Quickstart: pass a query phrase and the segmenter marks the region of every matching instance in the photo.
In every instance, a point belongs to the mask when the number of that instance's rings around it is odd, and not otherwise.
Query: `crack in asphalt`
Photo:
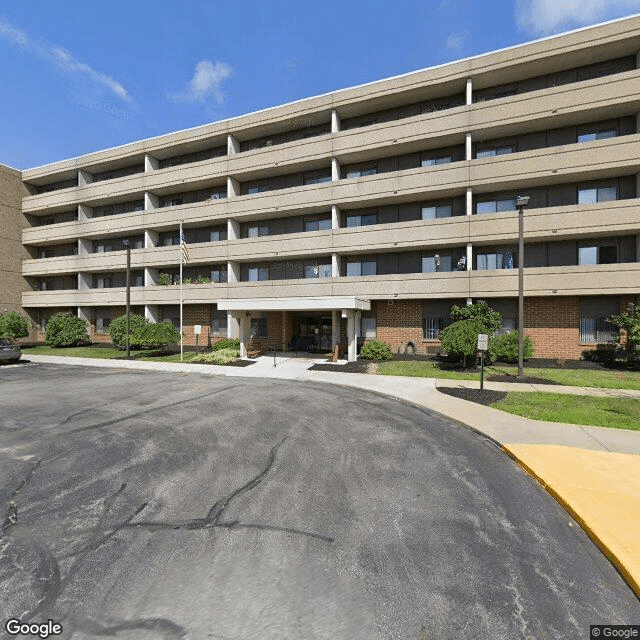
[[[227,529],[252,528],[265,531],[276,531],[294,534],[321,540],[329,543],[334,542],[334,538],[317,533],[297,529],[257,523],[243,523],[238,520],[226,522],[220,522],[221,517],[234,499],[255,487],[263,481],[272,467],[276,459],[276,455],[279,449],[289,437],[290,431],[283,439],[271,448],[267,464],[264,469],[246,483],[237,488],[226,496],[215,502],[205,517],[186,520],[169,522],[165,521],[150,521],[130,522],[124,525],[128,528],[147,528],[152,530],[167,529],[174,529],[195,530],[218,527]]]
[[[243,493],[250,490],[260,484],[271,468],[275,461],[277,451],[284,442],[288,438],[289,434],[287,433],[282,440],[271,448],[267,465],[265,469],[248,482],[243,485],[232,492],[224,498],[216,502],[211,508],[206,516],[206,520],[216,523],[225,510],[234,499]]]
[[[217,394],[237,387],[242,385],[232,385],[218,390],[187,398],[163,405],[153,407],[117,418],[94,424],[81,427],[58,433],[44,435],[37,439],[22,443],[19,445],[12,447],[14,450],[26,448],[39,443],[49,441],[58,441],[82,433],[99,429],[130,420],[154,412],[174,407]]]
[[[40,561],[34,575],[42,587],[41,595],[35,604],[21,614],[20,619],[27,622],[43,615],[72,623],[65,628],[73,634],[75,630],[101,636],[113,636],[124,630],[143,630],[155,632],[166,640],[181,640],[186,638],[186,630],[172,621],[164,618],[149,618],[104,624],[85,616],[81,616],[70,611],[70,604],[61,611],[58,601],[65,588],[71,583],[90,555],[124,529],[145,528],[149,530],[172,529],[196,530],[209,528],[234,529],[255,529],[261,531],[274,531],[307,537],[329,543],[333,542],[334,538],[313,532],[261,523],[244,523],[237,520],[224,522],[220,519],[235,499],[259,485],[265,479],[275,463],[278,451],[290,435],[291,430],[278,443],[271,447],[266,466],[250,480],[215,502],[205,517],[175,522],[133,521],[148,505],[148,501],[143,503],[123,521],[111,528],[102,537],[103,525],[118,499],[126,491],[127,483],[122,483],[119,488],[106,498],[96,525],[89,530],[91,537],[81,548],[56,559],[49,548],[26,526],[18,520],[18,508],[15,500],[23,489],[33,478],[44,459],[39,457],[14,491],[0,534],[0,538],[14,538],[36,554]],[[81,430],[114,424],[147,413],[212,395],[235,387],[227,387],[220,390],[142,411],[132,415],[104,422]],[[59,561],[73,558],[73,562],[65,576],[61,576]]]

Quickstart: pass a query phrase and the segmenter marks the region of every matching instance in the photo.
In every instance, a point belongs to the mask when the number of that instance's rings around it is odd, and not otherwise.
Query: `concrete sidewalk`
[[[82,366],[170,371],[199,375],[273,378],[323,382],[375,392],[434,411],[491,439],[533,476],[566,508],[621,573],[636,594],[640,597],[640,431],[635,431],[530,420],[438,392],[437,386],[477,387],[478,381],[444,380],[308,370],[315,363],[327,362],[323,359],[277,354],[275,368],[272,356],[263,356],[254,364],[244,367],[226,367],[180,363],[147,362],[33,355],[25,354],[25,360]],[[601,396],[640,397],[640,392],[636,391],[541,385],[488,382],[485,388],[503,391],[543,391]]]

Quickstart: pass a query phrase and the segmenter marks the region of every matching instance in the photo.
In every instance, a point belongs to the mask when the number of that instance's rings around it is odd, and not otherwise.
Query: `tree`
[[[626,334],[626,341],[625,348],[629,351],[636,351],[640,345],[640,305],[630,303],[627,308],[626,312],[611,318],[610,322],[616,325],[620,329],[624,330]]]
[[[46,326],[46,343],[54,347],[76,346],[81,344],[85,344],[90,342],[87,330],[88,323],[70,313],[66,312],[57,314],[50,318]]]
[[[127,318],[125,314],[112,320],[108,327],[108,331],[113,345],[120,349],[126,349],[126,330]],[[131,340],[131,335],[135,330],[145,326],[149,323],[145,317],[137,314],[130,314],[130,347],[138,347],[139,345]]]
[[[454,305],[451,310],[451,315],[455,322],[440,332],[441,347],[444,352],[452,356],[462,358],[466,369],[468,358],[472,358],[471,364],[475,364],[477,352],[477,334],[493,334],[500,328],[502,319],[500,314],[489,307],[485,301],[481,300],[473,304],[461,307]]]
[[[467,368],[467,358],[473,358],[472,362],[475,362],[477,346],[477,337],[479,333],[483,333],[478,322],[475,318],[471,318],[457,321],[438,333],[441,341],[441,347],[444,352],[455,357],[463,357],[464,368]]]
[[[478,333],[492,334],[499,330],[502,322],[501,314],[491,309],[485,301],[481,300],[473,304],[460,307],[455,304],[451,310],[451,317],[456,321],[471,319],[476,321],[479,329]]]
[[[18,338],[27,336],[29,332],[29,323],[23,316],[16,312],[8,312],[0,315],[0,337],[5,337]]]
[[[149,323],[136,329],[131,335],[131,343],[142,347],[151,348],[163,348],[168,345],[179,343],[181,339],[181,334],[169,320],[161,323]]]

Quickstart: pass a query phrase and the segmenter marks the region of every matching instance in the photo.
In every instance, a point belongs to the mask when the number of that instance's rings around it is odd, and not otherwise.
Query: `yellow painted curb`
[[[501,448],[542,485],[573,517],[615,567],[636,595],[640,598],[640,456],[603,451],[596,451],[556,445],[504,444]]]

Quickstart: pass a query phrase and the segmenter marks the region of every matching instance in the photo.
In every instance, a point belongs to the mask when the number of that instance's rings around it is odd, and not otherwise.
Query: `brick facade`
[[[390,345],[393,352],[397,352],[400,345],[404,342],[413,342],[417,352],[423,353],[424,349],[424,344],[422,322],[422,300],[382,300],[372,303],[372,308],[375,312],[376,318],[377,339]]]
[[[293,337],[293,314],[289,311],[278,311],[268,313],[268,343],[284,350]]]

